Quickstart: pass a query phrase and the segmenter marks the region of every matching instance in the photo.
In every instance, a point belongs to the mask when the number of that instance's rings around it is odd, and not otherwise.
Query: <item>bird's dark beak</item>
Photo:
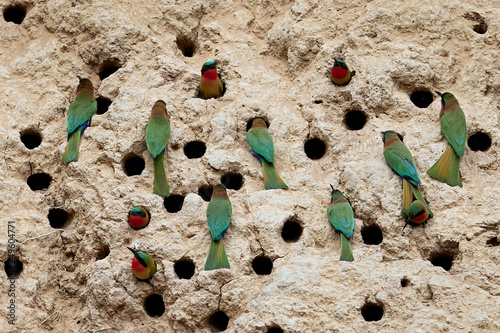
[[[82,79],[78,74],[77,76],[81,82]]]
[[[333,185],[330,184],[330,186],[332,189],[332,191],[335,191],[335,187],[334,189]]]
[[[434,92],[439,95],[441,98],[443,95],[443,94],[437,91]]]

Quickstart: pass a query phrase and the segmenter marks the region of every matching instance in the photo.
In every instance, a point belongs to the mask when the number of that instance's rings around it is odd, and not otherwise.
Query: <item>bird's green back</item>
[[[395,142],[392,146],[384,150],[384,156],[387,163],[394,171],[404,178],[408,178],[412,180],[418,184],[420,184],[420,181],[416,167],[411,154],[405,145],[401,142]]]
[[[223,198],[217,197],[213,197],[209,203],[207,207],[207,211],[208,225],[212,239],[215,240],[219,240],[223,235],[227,228],[229,224],[232,213],[231,203]]]
[[[466,124],[465,115],[462,109],[459,107],[454,110],[450,112],[444,113],[440,118],[441,129],[447,140],[457,155],[460,156],[464,154],[465,147],[467,134],[466,133]]]
[[[97,111],[97,103],[93,96],[92,96],[86,91],[80,91],[76,96],[72,103],[70,105],[68,111],[67,124],[67,128],[68,134],[72,134],[78,128],[90,119]]]
[[[273,141],[271,136],[267,129],[262,127],[258,127],[252,129],[248,131],[246,135],[247,141],[251,148],[258,154],[264,157],[268,162],[273,163],[275,162],[275,153]]]
[[[354,226],[354,218],[353,211],[350,205],[347,201],[333,202],[328,208],[327,212],[329,221],[333,226],[337,230],[343,233],[347,238],[351,238],[353,234]]]
[[[146,130],[146,139],[147,147],[149,151],[153,158],[160,154],[164,151],[169,139],[170,133],[170,123],[168,119],[164,117],[156,117],[150,119],[147,125]]]

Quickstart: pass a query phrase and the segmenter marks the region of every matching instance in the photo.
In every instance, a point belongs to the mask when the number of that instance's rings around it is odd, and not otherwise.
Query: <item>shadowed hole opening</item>
[[[487,151],[490,147],[492,143],[492,141],[489,135],[485,133],[479,132],[477,132],[469,137],[467,142],[469,147],[472,151]]]
[[[222,311],[218,311],[216,312],[210,316],[209,321],[211,328],[217,331],[224,331],[227,329],[229,321],[229,317]]]
[[[408,286],[410,282],[410,281],[407,277],[403,277],[401,280],[401,287],[403,287],[403,288]]]
[[[48,188],[50,184],[52,179],[51,179],[50,175],[49,175],[45,173],[37,173],[39,174],[34,174],[28,177],[27,182],[28,185],[32,191],[42,190]]]
[[[482,22],[478,24],[473,26],[473,31],[479,34],[485,34],[487,32],[488,26],[485,22]]]
[[[33,149],[37,147],[41,144],[42,140],[41,134],[38,132],[34,130],[30,129],[31,130],[26,130],[21,132],[20,135],[20,139],[27,149]]]
[[[314,102],[312,103],[317,104],[321,104],[324,102],[321,100],[314,100]]]
[[[427,108],[433,101],[433,96],[431,92],[427,91],[414,91],[410,96],[410,100],[412,101],[414,105],[420,108]]]
[[[117,59],[111,59],[104,61],[104,62],[100,67],[99,74],[98,74],[101,81],[115,73],[118,70],[123,66],[120,63]]]
[[[198,195],[201,196],[204,201],[209,202],[211,198],[213,191],[213,186],[201,186],[198,190]]]
[[[252,126],[253,120],[257,118],[260,118],[264,120],[266,124],[267,128],[269,128],[270,124],[268,120],[264,117],[256,117],[254,118],[253,118],[247,121],[246,130],[246,132],[248,132]]]
[[[5,8],[3,14],[3,16],[6,22],[12,22],[18,25],[22,23],[25,18],[27,12],[27,8],[19,4],[15,4],[17,5],[11,5]]]
[[[268,328],[267,333],[283,333],[284,331],[279,327],[273,326],[275,327]]]
[[[259,275],[267,275],[271,274],[273,268],[273,264],[271,260],[268,258],[264,256],[258,256],[257,258],[256,256],[252,262],[252,267],[255,273]]]
[[[486,244],[492,246],[496,246],[500,245],[500,242],[499,242],[497,237],[496,236],[492,238],[487,241]]]
[[[364,243],[368,245],[376,245],[380,244],[383,240],[383,237],[382,232],[379,226],[375,224],[371,224],[373,225],[366,226],[361,229],[361,233],[362,237]]]
[[[436,253],[431,256],[430,260],[433,265],[436,266],[442,267],[444,270],[448,271],[452,268],[454,258],[452,254],[446,253]]]
[[[326,146],[324,142],[317,138],[313,138],[305,142],[304,146],[304,150],[307,156],[311,159],[315,160],[319,159],[324,156],[324,155],[326,151]]]
[[[378,321],[383,317],[384,311],[383,307],[377,304],[373,303],[366,303],[361,309],[361,313],[365,321]]]
[[[479,34],[483,34],[487,32],[488,26],[483,16],[482,17],[479,13],[471,11],[463,15],[468,20],[477,22],[479,24],[474,25],[472,29],[473,29],[473,31]]]
[[[300,238],[302,234],[303,229],[299,222],[293,221],[286,221],[282,228],[281,235],[284,241],[287,242],[297,242]]]
[[[134,154],[129,154],[124,160],[123,165],[123,169],[125,173],[127,176],[131,176],[140,175],[144,169],[145,167],[145,162],[143,158]]]
[[[235,173],[227,173],[221,177],[221,183],[228,189],[237,190],[241,189],[241,188],[243,184],[243,178],[241,174]]]
[[[96,97],[97,105],[97,112],[95,112],[99,115],[101,115],[107,112],[109,108],[109,107],[112,103],[112,101],[108,99],[102,97],[98,97],[97,99]]]
[[[194,274],[195,270],[195,265],[192,261],[185,259],[183,259],[178,261],[174,264],[174,268],[175,272],[179,278],[180,279],[191,279]]]
[[[346,113],[345,116],[344,121],[347,128],[354,131],[354,130],[358,130],[362,129],[365,125],[367,120],[367,117],[365,113],[361,111],[357,110],[353,110]]]
[[[158,317],[162,316],[165,311],[165,304],[161,295],[157,294],[152,294],[146,298],[144,304],[144,308],[147,314],[152,317]]]
[[[185,197],[181,195],[178,195],[174,194],[164,198],[164,206],[169,213],[176,213],[180,211],[182,209]]]
[[[18,278],[19,276],[23,270],[23,263],[18,259],[14,257],[9,257],[4,263],[4,269],[6,274],[8,278]]]
[[[59,229],[60,228],[64,228],[68,226],[72,218],[72,214],[69,213],[63,209],[57,208],[50,208],[47,216],[51,227]]]
[[[185,156],[191,159],[201,158],[205,153],[206,151],[206,147],[204,143],[200,141],[191,141],[184,146],[184,152]]]
[[[193,57],[197,49],[196,41],[184,35],[178,35],[176,38],[176,44],[179,49],[185,57]]]
[[[96,260],[101,260],[105,258],[110,254],[110,250],[108,245],[103,245],[96,254]]]

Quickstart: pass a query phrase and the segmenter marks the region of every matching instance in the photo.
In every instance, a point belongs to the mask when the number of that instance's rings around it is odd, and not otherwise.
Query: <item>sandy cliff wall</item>
[[[0,259],[7,261],[7,219],[16,220],[17,257],[24,267],[16,283],[16,326],[10,325],[2,314],[0,324],[2,332],[212,332],[220,322],[208,318],[218,310],[228,315],[228,332],[267,332],[272,329],[290,332],[500,332],[499,162],[500,62],[500,1],[494,0],[463,2],[406,1],[197,1],[0,1],[4,14],[12,4],[27,14],[20,25],[0,18],[0,200],[2,213]],[[426,228],[409,229],[401,236],[401,181],[384,162],[381,130],[398,130],[412,153],[423,183],[422,190],[434,213]],[[463,188],[449,187],[425,174],[447,146],[438,121],[440,102],[433,90],[454,92],[466,114],[468,136],[473,138],[461,161]],[[202,271],[210,243],[206,220],[206,187],[228,179],[235,189],[241,175],[242,188],[228,191],[234,213],[225,240],[231,270]],[[172,120],[166,163],[171,192],[185,199],[166,204],[173,213],[167,211],[163,198],[152,194],[152,161],[143,139],[152,104],[158,99],[165,100]],[[92,79],[102,105],[113,102],[94,116],[82,139],[79,162],[68,164],[59,162],[66,143],[66,113],[78,82],[76,74]],[[247,122],[257,116],[265,117],[277,151],[277,167],[289,190],[263,191],[262,169],[249,152],[245,137]],[[350,199],[355,213],[354,262],[339,262],[340,240],[326,218],[331,183]],[[228,90],[222,98],[209,100],[195,98],[202,63],[217,58]],[[153,255],[158,264],[153,287],[136,281],[130,270],[131,244]],[[343,57],[356,75],[349,86],[333,87],[327,75],[335,57]],[[153,216],[149,226],[137,232],[126,224],[127,212],[135,205],[145,206]],[[291,243],[281,237],[285,221],[299,222],[303,233]],[[201,158],[187,159],[183,148],[191,141],[203,141],[207,151]],[[180,261],[194,263],[194,276],[181,280],[173,265]],[[310,153],[316,153],[320,140],[327,149],[320,159],[309,159],[303,146],[314,138]],[[257,275],[252,266],[255,257],[267,259],[257,270],[272,262],[271,274]],[[8,280],[1,278],[1,308],[10,303]],[[41,145],[29,150],[21,140],[21,134],[41,138]],[[346,117],[360,117],[366,116],[366,124],[357,131]],[[425,92],[417,99],[431,104],[419,109],[409,97],[416,91]],[[34,192],[27,183],[28,177],[37,174],[31,186],[49,187]],[[127,176],[139,168],[142,159],[146,165],[139,175]],[[55,227],[64,229],[43,237],[21,242],[53,231]],[[366,321],[377,314],[384,314],[379,321]]]

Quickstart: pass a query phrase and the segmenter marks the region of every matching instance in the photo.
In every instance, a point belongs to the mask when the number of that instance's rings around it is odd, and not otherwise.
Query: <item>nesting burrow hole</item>
[[[32,191],[35,191],[47,189],[50,185],[52,179],[49,174],[43,173],[37,173],[39,174],[34,174],[28,177],[27,182],[28,185]]]
[[[304,150],[307,156],[308,157],[313,160],[317,160],[323,157],[326,151],[326,147],[325,143],[321,140],[317,138],[313,138],[306,141],[304,145]]]
[[[264,117],[257,117],[253,118],[247,121],[246,128],[246,132],[248,132],[252,126],[253,120],[257,118],[263,119],[266,124],[267,128],[269,128],[270,124],[268,120]]]
[[[500,245],[500,241],[499,243],[497,236],[491,238],[485,243],[489,246],[496,246]]]
[[[313,103],[316,104],[323,104],[323,100],[314,100]]]
[[[179,49],[185,57],[193,57],[193,56],[196,52],[198,47],[197,44],[196,40],[197,34],[192,37],[187,36],[183,34],[179,34],[176,38],[176,44]]]
[[[108,245],[104,245],[97,251],[96,256],[96,260],[100,260],[104,259],[110,254],[110,250]]]
[[[376,303],[366,302],[361,309],[361,313],[365,321],[379,321],[383,317],[384,311],[383,307],[380,305]]]
[[[25,130],[20,133],[20,139],[27,149],[33,149],[37,147],[41,144],[42,140],[42,138],[41,134],[37,131],[33,129],[27,129],[29,130]]]
[[[483,16],[476,12],[470,12],[463,15],[468,20],[477,22],[477,24],[473,26],[473,31],[479,34],[484,34],[487,32],[488,26]]]
[[[49,221],[50,227],[58,229],[67,227],[70,223],[74,215],[70,213],[63,209],[57,208],[50,208],[47,217]]]
[[[9,257],[4,263],[4,269],[6,274],[8,278],[18,278],[19,276],[23,270],[23,263],[18,259],[14,257]]]
[[[103,63],[100,67],[98,75],[101,80],[101,81],[115,73],[115,72],[121,68],[122,68],[122,66],[119,60],[114,58],[113,59],[109,59],[103,62]]]
[[[112,101],[108,99],[102,97],[98,97],[97,99],[96,97],[97,105],[97,112],[95,112],[99,115],[101,115],[107,112],[109,108],[109,107],[112,103]]]
[[[351,110],[346,113],[344,118],[344,122],[347,128],[354,131],[362,129],[365,125],[367,120],[367,117],[365,113],[361,111],[357,110]]]
[[[21,24],[25,18],[26,17],[27,9],[25,6],[18,4],[14,4],[16,5],[12,5],[8,6],[4,9],[3,16],[6,22],[12,22],[16,24]]]
[[[302,226],[299,222],[292,220],[290,220],[285,222],[283,226],[281,231],[281,235],[284,241],[289,243],[293,242],[297,242],[300,238],[302,234],[303,230]]]
[[[262,256],[258,256],[253,259],[252,263],[252,267],[255,273],[259,275],[267,275],[271,274],[273,267],[273,262],[268,257]]]
[[[370,224],[372,225],[365,226],[361,229],[361,233],[362,237],[364,243],[368,245],[377,245],[383,242],[383,237],[382,232],[379,226],[375,224]]]
[[[194,274],[195,270],[195,265],[192,260],[186,259],[181,259],[174,264],[174,269],[176,274],[179,278],[180,279],[191,279]]]
[[[176,213],[180,211],[182,209],[185,197],[181,195],[179,195],[173,194],[169,196],[164,198],[164,206],[168,213]]]
[[[400,282],[401,283],[401,287],[405,288],[406,287],[409,285],[410,281],[407,277],[403,277]]]
[[[283,333],[284,331],[279,327],[275,327],[277,326],[269,328],[268,327],[267,333]]]
[[[209,324],[212,329],[212,330],[219,331],[224,331],[227,329],[229,321],[229,317],[222,311],[218,311],[216,312],[210,316],[209,320]]]
[[[224,174],[221,178],[221,183],[228,189],[236,190],[240,190],[243,184],[243,177],[241,174],[237,173],[226,173],[228,174]]]
[[[486,151],[491,147],[492,141],[489,135],[485,133],[481,132],[476,132],[468,138],[467,144],[472,151]]]
[[[419,108],[425,108],[429,107],[430,104],[432,104],[434,98],[432,93],[429,91],[422,90],[418,90],[411,93],[410,98],[413,104]]]
[[[144,169],[145,167],[145,162],[143,158],[137,155],[133,154],[128,154],[123,160],[123,170],[127,176],[131,176],[140,175]]]
[[[451,268],[459,252],[459,243],[452,241],[446,241],[436,250],[430,253],[428,260],[435,266],[441,267],[448,272]]]
[[[206,150],[206,146],[203,142],[199,141],[191,141],[184,146],[184,152],[185,156],[189,159],[193,159],[200,158],[205,154]]]
[[[198,194],[204,201],[209,202],[211,198],[213,191],[213,186],[207,185],[199,187],[198,192]]]
[[[158,294],[152,294],[147,297],[144,302],[144,309],[149,316],[154,317],[158,317],[162,316],[165,311],[165,304],[162,296]]]

